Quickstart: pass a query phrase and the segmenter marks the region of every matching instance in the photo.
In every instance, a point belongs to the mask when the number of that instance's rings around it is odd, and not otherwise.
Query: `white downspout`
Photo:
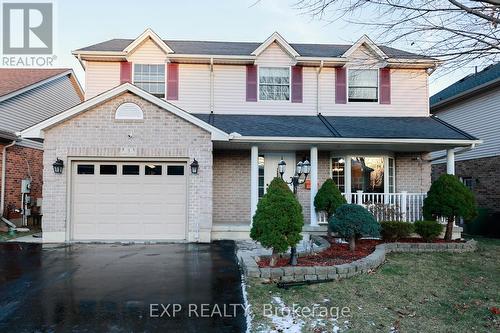
[[[1,220],[5,222],[10,227],[15,229],[17,227],[11,222],[3,217],[5,205],[5,195],[6,173],[6,161],[7,149],[15,145],[16,141],[14,140],[9,144],[3,147],[2,156],[2,167],[1,180],[0,201],[0,216]]]
[[[214,109],[214,66],[214,60],[212,56],[210,59],[210,113],[213,113]]]
[[[316,104],[317,110],[317,115],[321,113],[320,104],[321,99],[320,98],[320,74],[323,68],[324,63],[321,59],[320,66],[317,71],[317,106]]]

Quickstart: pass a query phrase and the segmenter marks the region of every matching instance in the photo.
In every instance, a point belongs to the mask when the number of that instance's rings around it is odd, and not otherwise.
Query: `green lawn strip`
[[[491,332],[500,329],[500,318],[491,314],[489,308],[500,305],[500,240],[479,239],[478,251],[470,253],[436,253],[414,254],[401,253],[388,255],[386,263],[375,272],[336,282],[293,288],[287,291],[279,289],[273,285],[263,285],[259,279],[250,280],[248,291],[249,299],[254,315],[253,332],[265,331],[267,327],[272,329],[271,320],[263,316],[263,304],[272,302],[274,297],[280,297],[286,305],[312,306],[316,303],[330,307],[349,307],[353,316],[349,318],[341,318],[338,325],[343,331],[364,332],[389,332],[392,327],[399,327],[401,332]],[[325,331],[332,331],[333,323],[331,318],[302,318],[305,322],[303,332],[321,332],[318,322],[325,324]],[[348,320],[348,329],[344,330],[343,320]]]

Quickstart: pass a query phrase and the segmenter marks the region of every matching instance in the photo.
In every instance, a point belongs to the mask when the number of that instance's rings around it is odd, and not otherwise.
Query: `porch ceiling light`
[[[64,162],[58,158],[55,159],[57,160],[53,163],[52,167],[53,166],[54,173],[59,174],[61,174],[63,170],[64,166]]]
[[[194,161],[190,164],[191,172],[192,174],[196,175],[198,174],[199,164],[197,160],[195,159],[192,160]]]

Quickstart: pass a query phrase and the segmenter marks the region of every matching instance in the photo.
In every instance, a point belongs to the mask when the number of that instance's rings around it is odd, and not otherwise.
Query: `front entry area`
[[[187,191],[186,162],[130,161],[73,161],[71,167],[71,201],[70,236],[71,240],[186,240],[187,211]]]

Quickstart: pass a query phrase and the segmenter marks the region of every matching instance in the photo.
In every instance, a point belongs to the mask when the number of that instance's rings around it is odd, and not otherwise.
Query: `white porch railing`
[[[377,221],[392,220],[411,222],[419,221],[423,219],[422,210],[424,200],[428,193],[410,193],[406,192],[394,193],[364,193],[361,191],[354,193],[343,193],[348,203],[353,203],[364,206],[366,208],[374,215]],[[326,213],[324,212],[318,212],[318,224],[328,224]]]

